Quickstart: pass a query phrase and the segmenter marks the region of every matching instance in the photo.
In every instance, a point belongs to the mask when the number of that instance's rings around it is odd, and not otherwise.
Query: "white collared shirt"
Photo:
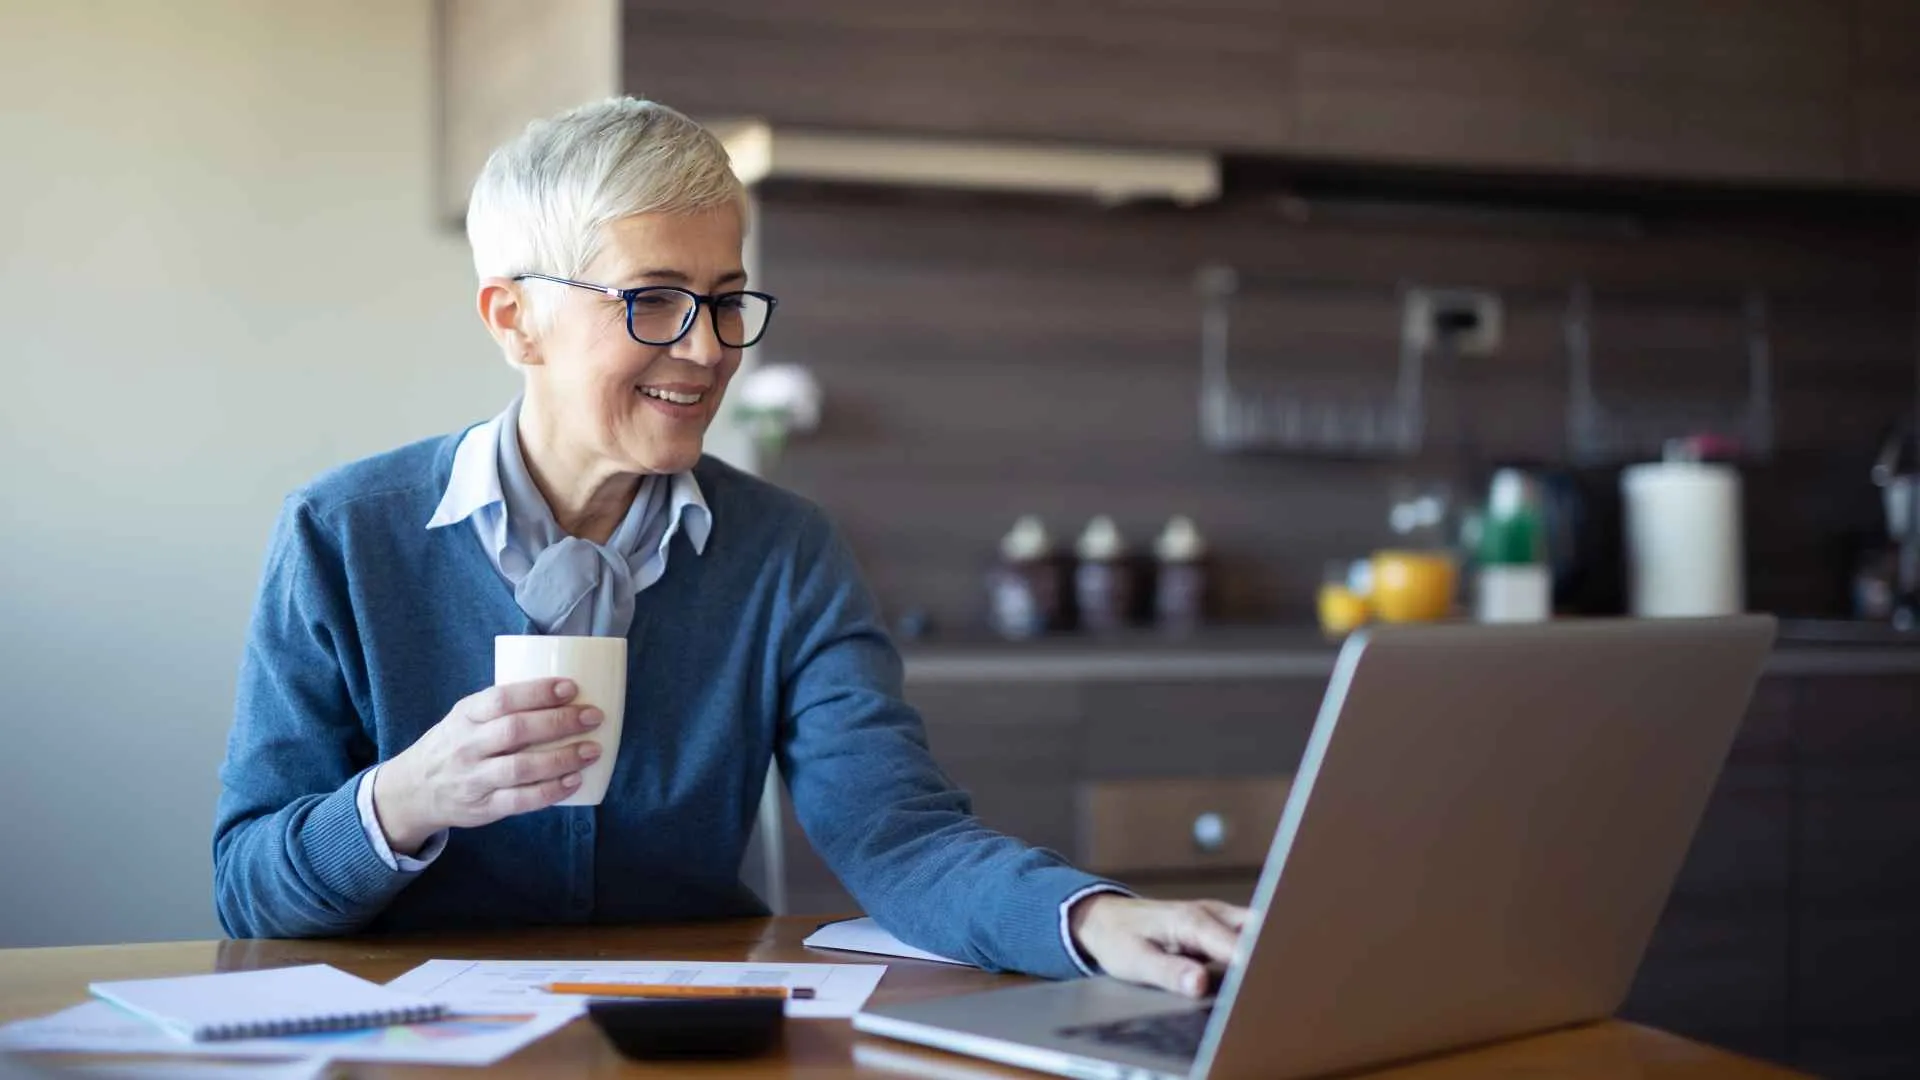
[[[530,570],[535,555],[518,550],[511,540],[496,451],[506,413],[467,431],[457,448],[447,488],[426,528],[434,529],[469,520],[494,566],[510,582],[516,583]],[[666,477],[671,485],[667,507],[667,524],[654,548],[653,554],[634,575],[635,594],[657,582],[664,574],[671,541],[683,529],[696,554],[703,554],[712,528],[711,512],[695,477],[688,471]],[[660,474],[645,477],[635,499],[642,502],[652,494],[649,486],[662,481]]]

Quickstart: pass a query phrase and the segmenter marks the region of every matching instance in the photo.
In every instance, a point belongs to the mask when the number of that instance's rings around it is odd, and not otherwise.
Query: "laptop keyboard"
[[[1067,1037],[1087,1038],[1106,1045],[1124,1047],[1174,1058],[1191,1059],[1197,1056],[1212,1010],[1209,1006],[1192,1011],[1135,1018],[1105,1023],[1061,1028],[1058,1033]]]

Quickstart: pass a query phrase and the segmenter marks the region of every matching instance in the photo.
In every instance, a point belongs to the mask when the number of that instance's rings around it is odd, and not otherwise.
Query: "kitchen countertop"
[[[1329,678],[1339,650],[1339,642],[1327,639],[1315,628],[1296,625],[1239,625],[1210,627],[1182,636],[1143,630],[1109,635],[1059,635],[1019,642],[983,637],[930,639],[902,644],[908,683],[1115,681],[1170,679]],[[1920,635],[1898,635],[1894,631],[1825,620],[1782,620],[1781,635],[1766,670],[1772,676],[1817,676],[1920,675]]]

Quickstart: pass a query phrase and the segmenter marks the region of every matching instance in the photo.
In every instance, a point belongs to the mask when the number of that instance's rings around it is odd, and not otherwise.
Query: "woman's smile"
[[[711,388],[695,383],[646,383],[635,388],[641,404],[675,421],[696,422],[704,420],[709,410],[706,403]]]

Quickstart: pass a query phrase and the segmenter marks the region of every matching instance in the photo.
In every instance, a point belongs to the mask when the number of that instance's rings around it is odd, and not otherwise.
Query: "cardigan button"
[[[589,818],[583,816],[576,818],[574,825],[574,831],[583,836],[590,833],[593,827],[592,822]]]

